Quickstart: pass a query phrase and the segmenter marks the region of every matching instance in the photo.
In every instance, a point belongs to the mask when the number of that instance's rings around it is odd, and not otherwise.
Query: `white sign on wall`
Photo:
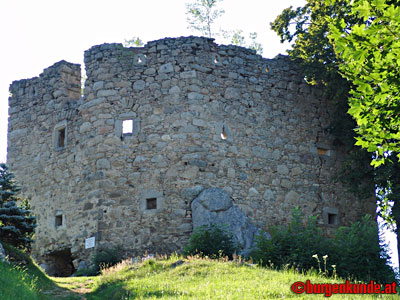
[[[94,248],[95,246],[95,237],[89,237],[91,238],[87,238],[85,241],[85,249]]]

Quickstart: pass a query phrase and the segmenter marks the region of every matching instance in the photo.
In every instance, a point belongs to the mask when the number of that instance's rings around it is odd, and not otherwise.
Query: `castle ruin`
[[[35,234],[34,255],[42,262],[65,265],[65,259],[73,263],[71,271],[89,259],[94,250],[102,246],[121,246],[128,254],[167,253],[182,250],[192,230],[191,202],[203,188],[217,187],[224,189],[239,208],[260,228],[268,230],[269,226],[286,223],[290,218],[292,209],[298,205],[306,215],[319,215],[319,224],[326,229],[348,224],[366,213],[374,213],[374,201],[359,200],[333,178],[343,164],[343,152],[332,143],[332,138],[325,130],[334,116],[321,91],[306,84],[298,66],[285,55],[268,60],[245,48],[214,44],[213,39],[193,37],[159,39],[139,48],[125,48],[120,44],[102,44],[85,51],[85,63],[87,78],[82,96],[80,65],[61,61],[46,69],[39,77],[13,82],[10,88],[8,138],[8,164],[23,188],[23,194],[31,200],[32,209],[38,217],[38,227]]]

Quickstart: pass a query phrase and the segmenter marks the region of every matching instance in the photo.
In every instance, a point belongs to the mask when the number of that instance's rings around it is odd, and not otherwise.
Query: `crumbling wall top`
[[[30,102],[33,100],[41,102],[42,101],[48,101],[52,99],[65,100],[76,100],[80,98],[81,88],[80,84],[81,80],[81,68],[80,64],[75,64],[62,60],[47,68],[37,77],[13,81],[9,90],[11,94],[9,101],[10,106],[12,106],[16,103],[21,103],[25,101]]]

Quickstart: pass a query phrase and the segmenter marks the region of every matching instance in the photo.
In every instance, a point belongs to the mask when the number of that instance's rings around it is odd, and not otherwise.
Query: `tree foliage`
[[[377,141],[393,146],[395,142],[393,136],[389,138],[388,131],[394,132],[398,116],[391,118],[398,107],[394,97],[387,104],[373,102],[382,98],[374,93],[381,91],[382,82],[376,80],[385,78],[384,89],[389,87],[398,96],[398,76],[393,77],[396,71],[390,68],[390,58],[393,58],[392,66],[397,65],[398,73],[398,59],[391,55],[398,50],[393,50],[393,44],[398,49],[398,40],[389,35],[390,27],[395,35],[399,33],[398,22],[377,16],[378,9],[387,8],[386,15],[398,18],[398,10],[394,5],[398,0],[357,0],[352,7],[350,0],[307,0],[306,6],[295,9],[291,7],[284,10],[270,26],[276,31],[283,41],[294,42],[289,53],[292,58],[300,60],[308,82],[324,86],[325,97],[335,105],[334,120],[329,127],[330,131],[335,137],[335,143],[343,146],[348,154],[343,169],[338,176],[357,197],[369,199],[373,190],[378,189],[378,211],[385,220],[387,225],[397,224],[397,233],[400,226],[400,164],[396,159],[374,169],[370,166],[372,154],[355,145],[355,127],[359,134],[369,133],[365,136],[360,136],[358,144],[375,153],[378,162],[382,162],[385,155],[389,158],[397,155],[395,146],[390,153],[380,144],[373,146],[368,143],[373,141],[373,133],[378,133],[379,128],[387,130]],[[362,117],[361,123],[357,122],[346,112],[350,109],[351,113]],[[386,127],[380,125],[374,130],[375,122],[382,122]],[[384,55],[387,59],[380,65],[379,61]],[[363,95],[363,89],[375,92]],[[335,38],[339,43],[339,47],[334,48]],[[374,79],[368,77],[368,73],[374,73]],[[366,30],[371,29],[371,37]],[[346,77],[346,72],[353,76]],[[360,66],[355,62],[361,60]],[[359,94],[351,94],[352,90]],[[352,33],[351,28],[357,28]],[[360,91],[357,86],[363,86]],[[356,103],[357,95],[360,99]],[[385,70],[387,66],[391,71]],[[376,11],[371,11],[373,6]],[[359,124],[364,124],[362,129]]]
[[[254,50],[259,54],[261,55],[263,52],[263,48],[261,44],[257,42],[257,38],[258,34],[255,32],[251,32],[249,35],[249,40],[252,42],[248,42],[243,34],[243,30],[236,30],[232,32],[231,37],[231,44],[239,46],[241,46]]]
[[[337,73],[338,67],[336,63],[336,58],[330,42],[327,36],[329,25],[327,21],[327,16],[340,16],[347,19],[348,8],[346,0],[338,0],[334,6],[328,4],[323,1],[308,0],[304,7],[299,7],[295,9],[292,7],[287,8],[270,24],[272,29],[280,36],[282,42],[286,41],[290,42],[294,41],[291,48],[288,52],[291,57],[300,59],[308,80],[311,84],[334,84],[339,78],[337,87],[344,84],[343,89],[339,89],[345,96],[349,85],[345,83]],[[351,19],[347,21],[353,22]]]
[[[237,30],[225,30],[220,28],[216,31],[213,27],[215,20],[222,16],[226,12],[222,9],[218,9],[217,4],[223,0],[194,0],[194,3],[186,3],[187,13],[187,21],[189,25],[188,28],[200,32],[201,34],[210,38],[214,38],[218,36],[222,36],[226,40],[230,41],[233,45],[242,46],[254,50],[261,55],[263,51],[262,45],[257,40],[257,32],[250,32],[248,40],[243,34],[243,30],[235,29]]]
[[[125,39],[124,43],[124,47],[141,47],[145,44],[144,43],[140,38],[135,36],[128,40]]]
[[[186,3],[187,13],[187,21],[189,24],[188,28],[193,29],[200,32],[201,34],[210,38],[217,33],[213,30],[212,26],[216,19],[224,13],[224,9],[217,9],[217,4],[223,0],[195,0],[195,3]]]
[[[289,55],[300,63],[308,83],[323,87],[324,96],[332,105],[334,118],[326,130],[334,136],[334,144],[342,148],[347,154],[344,167],[338,174],[338,178],[348,186],[351,191],[363,198],[370,197],[374,189],[374,171],[370,165],[370,155],[354,145],[354,140],[356,123],[347,112],[349,108],[348,101],[351,83],[340,75],[338,61],[331,42],[328,37],[329,27],[328,17],[339,17],[344,19],[349,23],[356,24],[361,21],[349,14],[350,10],[347,0],[337,0],[334,6],[327,2],[318,0],[307,0],[305,6],[296,8],[290,7],[286,9],[271,23],[271,27],[280,37],[282,42],[287,41],[293,43],[288,51]]]
[[[400,153],[400,6],[384,0],[355,0],[352,4],[348,0],[350,9],[349,16],[363,21],[358,24],[350,23],[344,18],[335,16],[328,19],[330,32],[329,37],[333,43],[336,56],[340,58],[339,67],[342,75],[353,83],[351,93],[349,114],[353,116],[357,122],[356,131],[358,135],[356,144],[375,154],[374,165],[378,166],[383,163],[391,152]]]
[[[3,205],[0,209],[0,239],[14,246],[21,248],[26,248],[29,250],[32,242],[31,238],[35,229],[36,217],[32,215],[30,211],[18,206],[15,201],[9,201]]]
[[[0,240],[4,241],[14,246],[30,250],[31,246],[33,233],[36,226],[36,217],[33,216],[29,208],[29,203],[26,199],[22,202],[22,206],[17,206],[18,196],[20,189],[14,179],[14,175],[10,172],[5,164],[0,164],[0,193],[1,197],[0,210]]]
[[[14,179],[15,175],[11,173],[8,168],[4,163],[0,163],[0,208],[5,203],[8,201],[16,201],[17,199],[17,194],[20,190],[19,186],[17,184]]]

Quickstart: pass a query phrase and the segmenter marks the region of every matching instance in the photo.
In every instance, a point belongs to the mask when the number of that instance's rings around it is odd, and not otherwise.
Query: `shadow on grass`
[[[0,263],[0,300],[12,300],[25,299],[34,300],[38,299],[42,300],[65,299],[65,300],[84,299],[84,295],[72,291],[65,287],[60,286],[50,278],[34,263],[29,255],[7,244],[3,243],[4,247],[9,263]]]
[[[161,299],[167,297],[171,297],[182,296],[182,294],[176,291],[166,289],[162,290],[156,290],[146,291],[142,289],[129,289],[122,283],[114,283],[110,285],[103,285],[93,292],[85,295],[87,300],[100,300],[104,299],[111,300],[119,300],[138,299],[136,298],[145,299],[153,299],[157,298]],[[190,295],[185,292],[185,296],[191,299],[195,296],[194,295]]]

